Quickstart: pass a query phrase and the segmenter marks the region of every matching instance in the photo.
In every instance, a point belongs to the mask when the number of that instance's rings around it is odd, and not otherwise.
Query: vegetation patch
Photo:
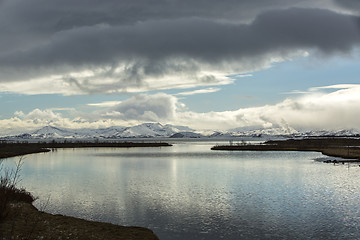
[[[39,211],[32,205],[28,203],[18,202],[10,205],[8,217],[0,225],[0,239],[68,239],[91,240],[103,239],[144,240],[158,240],[158,238],[150,229],[139,227],[127,227],[106,223],[88,221],[76,218],[59,215],[53,215]]]

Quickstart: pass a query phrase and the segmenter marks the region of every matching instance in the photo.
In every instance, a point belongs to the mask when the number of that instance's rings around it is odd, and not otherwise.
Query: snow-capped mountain
[[[46,126],[33,132],[29,134],[31,137],[40,138],[58,138],[69,137],[73,135],[74,135],[74,133],[67,129],[61,129],[56,127],[50,126]]]
[[[95,129],[83,128],[85,129],[72,129],[60,128],[52,126],[46,126],[35,131],[14,136],[7,137],[13,139],[54,139],[58,138],[75,139],[108,139],[131,138],[204,138],[202,137],[213,138],[254,137],[258,138],[259,137],[286,137],[302,137],[325,136],[360,136],[360,131],[356,130],[350,130],[328,131],[324,130],[318,131],[298,131],[290,127],[266,128],[262,129],[246,130],[239,128],[226,131],[204,131],[202,132],[191,129],[185,126],[163,125],[159,123],[145,123],[136,126],[128,127],[115,126],[107,128]]]
[[[302,131],[299,131],[293,128],[289,127],[279,127],[277,128],[269,128],[249,130],[242,130],[241,128],[228,130],[229,131],[215,131],[209,136],[215,138],[220,138],[243,137],[283,137],[287,138],[292,137],[309,137],[320,136],[327,137],[356,136],[360,136],[360,131],[356,130],[336,130],[332,131],[326,130]]]
[[[309,136],[307,137],[314,136],[325,136],[323,137],[330,136],[334,136],[338,137],[345,136],[360,136],[360,131],[353,129],[350,129],[346,130],[336,130],[332,131],[324,130],[319,130],[309,131],[299,132],[299,134],[297,135],[304,136]]]
[[[128,138],[137,137],[141,138],[156,137],[168,137],[180,131],[179,129],[174,126],[168,125],[163,125],[159,123],[146,123],[131,127],[127,127],[119,131],[115,134],[107,137],[124,138]]]
[[[295,135],[300,133],[295,129],[288,126],[285,127],[267,128],[256,129],[246,130],[242,130],[242,128],[238,128],[229,130],[228,133],[230,133],[231,135],[244,136],[242,135],[249,136],[256,136],[265,135],[274,136],[278,136]]]
[[[61,138],[101,138],[105,139],[118,138],[145,138],[164,137],[168,137],[172,136],[177,133],[184,131],[188,131],[193,132],[194,130],[184,126],[163,125],[159,123],[146,123],[131,127],[113,127],[98,129],[72,129],[60,128],[52,126],[46,126],[30,133],[26,133],[15,136],[14,137],[22,139],[31,139],[33,138],[38,139]]]

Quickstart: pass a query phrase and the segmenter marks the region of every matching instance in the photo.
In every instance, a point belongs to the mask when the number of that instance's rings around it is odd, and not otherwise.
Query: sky
[[[67,128],[103,128],[113,126],[129,126],[150,122],[187,126],[199,130],[255,129],[281,127],[290,127],[300,130],[321,130],[360,129],[360,2],[356,0],[226,0],[220,1],[204,0],[85,0],[0,0],[0,135],[38,128],[48,125]]]

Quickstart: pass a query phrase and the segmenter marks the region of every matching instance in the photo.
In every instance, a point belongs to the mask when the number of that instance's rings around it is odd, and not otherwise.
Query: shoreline
[[[107,147],[114,148],[124,148],[147,147],[169,147],[173,145],[168,143],[162,142],[47,142],[35,143],[23,142],[19,143],[7,142],[0,142],[0,159],[8,158],[25,155],[37,153],[47,152],[52,151],[49,149],[64,148],[103,148]]]
[[[27,239],[74,239],[87,240],[114,239],[155,240],[159,239],[152,230],[144,227],[124,226],[101,222],[91,221],[73,217],[56,214],[57,215],[43,212],[34,207],[31,203],[20,202],[10,203],[8,217],[0,223],[0,239]]]
[[[221,145],[212,147],[211,150],[239,151],[306,151],[319,152],[325,155],[333,157],[340,157],[344,159],[344,160],[335,161],[339,163],[352,162],[360,162],[360,139],[338,138],[313,138],[311,139],[292,139],[277,141],[268,141],[262,144],[254,145],[250,144],[236,145]]]

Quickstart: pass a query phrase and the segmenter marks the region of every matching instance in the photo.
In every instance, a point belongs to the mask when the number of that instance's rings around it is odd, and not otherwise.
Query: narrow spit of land
[[[340,157],[345,160],[336,161],[341,163],[348,162],[360,162],[360,139],[354,138],[308,138],[306,139],[293,139],[274,141],[267,141],[262,144],[251,145],[253,144],[223,145],[215,146],[210,149],[215,150],[242,151],[311,151],[320,152],[325,155],[335,157]]]
[[[122,148],[145,147],[161,147],[172,146],[171,144],[162,142],[58,142],[52,141],[54,142],[41,142],[37,143],[21,142],[0,142],[0,158],[6,158],[25,155],[35,153],[48,152],[52,149],[57,148],[96,148],[103,147]]]

